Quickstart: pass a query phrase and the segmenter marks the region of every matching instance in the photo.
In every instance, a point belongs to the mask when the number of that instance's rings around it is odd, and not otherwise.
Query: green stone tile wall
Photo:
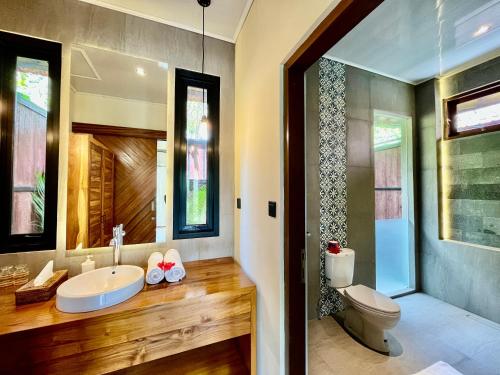
[[[447,155],[444,159],[446,164],[443,173],[443,186],[445,194],[443,198],[447,200],[443,206],[448,208],[448,235],[449,239],[500,248],[500,132],[494,132],[447,141],[443,146],[443,150]]]
[[[491,320],[500,323],[500,250],[476,245],[482,242],[492,244],[499,239],[500,185],[492,186],[499,181],[500,133],[492,133],[469,137],[442,143],[442,114],[439,107],[443,98],[500,80],[500,57],[467,70],[440,80],[430,80],[415,87],[417,138],[419,161],[419,262],[420,285],[423,292]],[[451,233],[458,241],[444,241],[440,239],[439,201],[441,184],[438,177],[441,169],[439,154],[446,161],[448,176],[448,197],[445,201],[454,215],[450,215]]]

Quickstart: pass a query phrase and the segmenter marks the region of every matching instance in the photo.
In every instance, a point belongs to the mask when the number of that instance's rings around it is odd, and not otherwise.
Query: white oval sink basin
[[[71,278],[60,285],[57,290],[56,303],[57,309],[64,312],[72,313],[87,312],[101,309],[118,304],[132,297],[144,288],[144,270],[138,266],[128,265],[120,265],[115,268],[115,272],[113,274],[113,267],[106,267],[87,272]]]

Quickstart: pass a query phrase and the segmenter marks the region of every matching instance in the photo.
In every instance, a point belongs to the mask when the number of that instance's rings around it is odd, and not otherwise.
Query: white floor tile
[[[413,374],[439,361],[446,362],[465,375],[500,375],[500,325],[421,293],[417,293],[397,299],[402,308],[402,317],[400,322],[390,333],[391,356],[387,356],[375,352],[352,339],[332,317],[309,321],[308,360],[309,375],[333,374],[363,374],[386,375]]]

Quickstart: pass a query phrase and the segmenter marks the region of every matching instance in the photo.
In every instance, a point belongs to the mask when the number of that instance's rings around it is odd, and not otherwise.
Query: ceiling
[[[72,47],[71,60],[71,87],[77,92],[109,96],[165,104],[167,100],[167,72],[168,64],[123,54],[103,49],[86,46],[78,45]],[[140,76],[137,72],[137,68],[142,68],[145,74]]]
[[[386,0],[373,12],[329,51],[324,56],[367,70],[414,84],[430,79],[459,71],[488,60],[499,55],[500,49],[500,0]],[[482,28],[483,33],[477,32]]]
[[[202,32],[202,7],[198,5],[197,0],[79,0],[81,1],[108,8],[184,29],[200,33]],[[253,0],[212,0],[212,4],[205,10],[205,25],[206,35],[219,39],[234,43],[252,4]]]

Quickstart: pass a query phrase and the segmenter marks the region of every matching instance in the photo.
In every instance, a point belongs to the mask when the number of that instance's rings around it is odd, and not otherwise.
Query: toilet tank
[[[352,249],[344,248],[339,254],[335,254],[325,251],[325,270],[327,281],[331,287],[338,288],[346,287],[352,285],[353,275],[354,269],[355,253]]]

